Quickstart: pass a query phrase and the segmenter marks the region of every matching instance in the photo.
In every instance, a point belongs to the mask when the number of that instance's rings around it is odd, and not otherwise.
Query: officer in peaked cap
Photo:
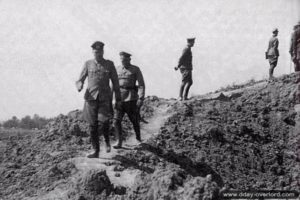
[[[190,43],[194,43],[195,42],[195,38],[187,38],[187,42]]]
[[[120,53],[121,65],[117,67],[117,71],[121,93],[121,100],[122,102],[120,108],[115,111],[114,116],[114,126],[118,136],[118,143],[113,147],[117,149],[122,148],[122,120],[126,112],[127,116],[128,114],[129,119],[133,125],[136,136],[137,141],[141,143],[140,126],[140,117],[139,112],[140,108],[143,104],[145,93],[145,85],[142,73],[141,74],[140,68],[136,66],[131,64],[131,54],[123,51]],[[138,85],[135,85],[137,81]]]
[[[110,153],[111,149],[109,135],[109,121],[113,116],[112,96],[111,89],[109,85],[109,81],[112,81],[113,92],[115,93],[116,108],[120,107],[121,98],[118,78],[117,74],[116,69],[113,62],[103,58],[104,50],[104,43],[97,41],[91,45],[94,55],[94,59],[91,59],[85,62],[81,73],[76,85],[79,92],[81,91],[86,78],[88,78],[88,83],[86,91],[84,96],[85,102],[83,112],[83,116],[85,120],[89,123],[90,134],[90,138],[94,151],[95,152],[87,156],[90,158],[95,158],[99,157],[100,146],[99,141],[99,135],[103,134],[105,139],[106,147],[106,151]]]
[[[268,46],[268,48],[266,52],[266,57],[269,61],[270,66],[269,71],[269,78],[270,82],[274,77],[273,74],[274,70],[277,65],[279,54],[278,45],[279,47],[279,41],[277,37],[278,33],[279,32],[277,28],[274,28],[272,31],[273,34],[269,41]]]
[[[91,46],[93,48],[91,49],[98,50],[103,50],[104,46],[104,43],[99,41],[94,42]]]
[[[119,53],[119,55],[124,57],[128,59],[131,58],[132,55],[129,53],[122,51]]]
[[[194,45],[195,41],[195,38],[187,38],[187,46],[185,47],[181,56],[179,59],[178,64],[175,68],[177,71],[179,68],[182,75],[182,81],[179,92],[179,99],[180,101],[189,99],[188,98],[189,89],[193,83],[192,74],[193,67],[192,62],[192,53],[191,49]]]
[[[272,31],[272,33],[278,33],[278,31],[279,33],[278,28],[274,28]]]

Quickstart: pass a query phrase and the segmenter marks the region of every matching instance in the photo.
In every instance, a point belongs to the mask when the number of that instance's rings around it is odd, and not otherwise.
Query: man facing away
[[[295,66],[295,72],[299,72],[300,70],[300,20],[297,25],[294,28],[294,32],[292,33],[290,51],[291,58]]]
[[[278,29],[276,27],[272,32],[273,34],[269,41],[268,46],[267,52],[266,53],[266,57],[269,61],[270,66],[269,73],[269,80],[275,79],[274,78],[273,73],[276,66],[277,66],[279,54],[278,45],[279,47],[279,42],[277,37],[278,33]]]
[[[145,93],[145,86],[143,76],[139,68],[140,67],[135,66],[131,64],[131,54],[124,52],[120,52],[121,66],[117,67],[117,71],[118,75],[120,88],[121,92],[121,98],[122,102],[119,109],[115,111],[114,120],[114,126],[118,136],[118,143],[113,147],[117,149],[122,148],[122,125],[121,123],[125,113],[127,113],[129,119],[133,125],[134,130],[136,135],[136,139],[141,143],[140,126],[140,117],[139,112],[140,108],[143,104]],[[138,86],[136,86],[136,82],[138,82]]]
[[[116,104],[116,108],[118,108],[121,100],[119,84],[116,70],[113,62],[109,60],[104,59],[103,55],[104,53],[104,43],[97,41],[91,46],[93,50],[94,59],[86,61],[83,67],[83,69],[77,82],[76,83],[77,88],[79,92],[82,90],[85,79],[88,77],[88,84],[87,89],[84,96],[85,102],[83,112],[83,116],[85,120],[89,123],[90,133],[90,138],[94,151],[95,152],[87,156],[90,158],[98,158],[100,149],[99,139],[99,135],[102,134],[104,135],[106,146],[106,152],[110,152],[111,150],[109,135],[109,121],[112,117],[113,113],[112,106],[112,96],[111,89],[109,85],[109,81],[111,80],[113,88],[115,95]]]
[[[192,53],[191,49],[194,45],[195,41],[195,38],[188,38],[187,41],[187,45],[184,49],[182,54],[179,60],[178,65],[175,69],[177,71],[179,68],[182,75],[182,82],[180,88],[179,95],[179,99],[180,101],[189,99],[188,98],[189,89],[193,83],[192,76],[193,65],[192,64]]]

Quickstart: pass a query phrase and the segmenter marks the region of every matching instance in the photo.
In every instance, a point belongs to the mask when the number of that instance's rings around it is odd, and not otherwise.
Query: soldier
[[[177,71],[179,68],[182,75],[182,82],[180,88],[179,95],[179,99],[180,101],[189,99],[188,98],[189,89],[193,83],[192,76],[192,72],[193,68],[192,63],[192,54],[191,47],[193,47],[195,42],[195,38],[188,38],[187,41],[187,47],[185,48],[184,49],[182,54],[179,60],[178,65],[175,69]]]
[[[295,67],[295,72],[299,72],[300,70],[300,20],[297,25],[294,28],[294,32],[292,34],[291,41],[290,52],[289,50],[293,63],[294,61]]]
[[[119,81],[121,93],[121,98],[122,102],[119,110],[116,110],[114,118],[114,126],[118,136],[118,143],[113,147],[117,149],[122,148],[122,127],[121,123],[124,115],[126,112],[128,116],[133,125],[134,130],[136,135],[136,139],[141,143],[140,128],[140,117],[139,112],[140,108],[143,104],[145,93],[145,86],[143,76],[139,68],[140,67],[135,66],[131,64],[131,54],[124,52],[120,52],[120,57],[122,65],[116,68],[117,70]],[[136,86],[136,82],[138,82],[138,86]]]
[[[104,49],[104,43],[97,41],[91,45],[94,56],[94,59],[86,61],[83,67],[83,69],[77,82],[76,83],[77,88],[79,92],[82,90],[85,79],[88,77],[88,84],[87,89],[84,96],[85,102],[83,112],[83,116],[85,120],[89,123],[90,133],[90,139],[94,150],[93,154],[88,155],[88,158],[98,158],[100,149],[99,139],[99,135],[102,134],[104,135],[106,146],[106,153],[111,151],[109,136],[109,119],[111,119],[113,114],[112,105],[112,92],[109,83],[110,79],[113,86],[113,90],[115,94],[116,108],[119,108],[121,99],[118,79],[116,70],[113,62],[109,60],[103,59]]]
[[[269,61],[270,66],[269,73],[269,80],[272,80],[274,78],[273,74],[274,70],[277,65],[279,54],[278,48],[279,44],[278,38],[277,37],[278,33],[278,29],[276,28],[272,31],[273,35],[271,38],[270,38],[267,51],[266,52],[266,57]]]

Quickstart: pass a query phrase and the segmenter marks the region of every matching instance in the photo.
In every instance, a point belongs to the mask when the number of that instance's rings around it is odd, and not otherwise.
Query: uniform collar
[[[128,69],[132,66],[130,65],[126,67],[122,65],[121,64],[123,70],[124,69]]]
[[[99,62],[95,59],[94,60],[95,64],[101,64],[101,62]],[[103,61],[102,62],[104,62],[104,58]]]

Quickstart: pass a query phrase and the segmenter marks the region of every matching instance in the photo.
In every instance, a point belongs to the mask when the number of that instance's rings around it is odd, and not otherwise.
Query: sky
[[[166,98],[177,97],[181,78],[180,73],[174,69],[188,37],[196,37],[195,45],[192,50],[194,70],[193,74],[194,82],[190,93],[194,95],[203,94],[233,83],[241,83],[253,78],[257,80],[267,77],[269,65],[264,56],[272,30],[275,27],[279,29],[279,48],[280,56],[278,64],[275,70],[275,76],[290,73],[291,68],[290,58],[288,53],[292,28],[300,19],[300,0],[253,0],[249,1],[235,0],[117,0],[32,0],[28,1],[18,0],[0,0],[0,120],[5,120],[15,115],[19,118],[29,115],[38,114],[45,117],[52,117],[61,113],[65,114],[72,110],[82,109],[84,101],[83,96],[84,92],[78,93],[75,87],[75,82],[78,78],[84,62],[92,57],[91,44],[98,40],[105,42],[105,58],[113,61],[116,66],[120,65],[119,52],[126,51],[132,54],[132,64],[139,66],[144,76],[146,87],[146,95],[154,95]]]

